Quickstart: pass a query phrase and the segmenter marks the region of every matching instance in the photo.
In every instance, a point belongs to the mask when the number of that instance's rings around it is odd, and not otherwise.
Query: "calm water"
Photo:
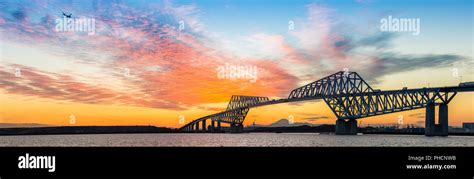
[[[245,134],[115,134],[71,135],[42,135],[20,136],[0,136],[0,146],[474,146],[474,136],[426,137],[422,135],[368,135],[346,136],[340,136],[325,134],[303,133],[280,134],[274,133],[249,133]]]

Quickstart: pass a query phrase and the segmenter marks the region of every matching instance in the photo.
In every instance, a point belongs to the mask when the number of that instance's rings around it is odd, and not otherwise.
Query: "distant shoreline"
[[[58,126],[54,127],[33,127],[11,128],[0,128],[0,136],[21,135],[58,135],[65,134],[63,135],[78,134],[122,134],[145,133],[175,133],[180,132],[176,129],[168,128],[164,127],[146,126]]]
[[[189,132],[182,132],[177,129],[173,128],[150,126],[56,126],[54,127],[32,127],[10,128],[0,128],[0,136],[8,136],[31,135],[63,135],[86,134],[141,134],[164,133],[191,133]],[[282,127],[269,127],[247,128],[245,129],[245,133],[325,133],[329,134],[334,133],[334,125],[322,125],[320,126],[304,126]],[[358,133],[367,134],[382,134],[405,135],[424,135],[424,132],[409,132],[389,131],[391,132],[383,131],[366,131],[365,128],[360,128]],[[449,133],[449,135],[462,136],[474,136],[474,133]]]

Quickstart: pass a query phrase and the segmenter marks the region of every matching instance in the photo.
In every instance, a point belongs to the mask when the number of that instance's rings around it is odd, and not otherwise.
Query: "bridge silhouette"
[[[192,121],[180,128],[181,131],[190,132],[222,132],[221,123],[225,123],[230,124],[231,133],[239,133],[243,132],[243,123],[247,114],[251,108],[276,104],[321,99],[325,101],[337,118],[336,122],[335,133],[339,135],[353,135],[357,134],[357,119],[380,115],[423,108],[426,108],[425,123],[425,135],[430,136],[448,136],[448,104],[458,92],[470,92],[474,91],[474,85],[470,82],[456,86],[425,88],[393,90],[382,91],[378,89],[374,89],[360,76],[355,72],[341,71],[293,90],[286,99],[277,99],[271,100],[267,97],[253,96],[242,96],[236,95],[232,96],[226,110],[221,112],[205,116]],[[439,106],[438,125],[435,121],[435,106]],[[206,125],[206,120],[211,120],[211,126]]]

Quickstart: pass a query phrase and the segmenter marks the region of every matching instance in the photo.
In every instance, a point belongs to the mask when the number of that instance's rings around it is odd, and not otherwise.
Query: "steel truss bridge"
[[[357,119],[374,116],[398,112],[422,108],[426,108],[425,131],[425,135],[430,136],[448,136],[448,104],[458,92],[470,92],[474,91],[474,85],[410,89],[404,88],[400,90],[391,90],[383,91],[374,89],[360,76],[355,72],[345,72],[341,71],[293,90],[286,99],[277,99],[271,100],[267,97],[253,96],[240,96],[236,95],[232,96],[226,110],[221,112],[199,118],[192,121],[180,128],[181,131],[192,132],[222,132],[221,123],[225,123],[230,124],[231,133],[238,133],[243,132],[243,122],[250,109],[257,107],[276,104],[321,99],[325,101],[337,118],[336,123],[336,134],[357,134]],[[439,106],[439,111],[438,124],[435,123],[435,106]],[[211,120],[211,126],[206,125],[207,120]]]

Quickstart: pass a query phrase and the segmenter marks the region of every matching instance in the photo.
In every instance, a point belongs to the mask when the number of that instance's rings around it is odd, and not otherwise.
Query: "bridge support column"
[[[213,120],[211,120],[211,123],[210,132],[214,132],[215,130],[215,121]]]
[[[447,136],[448,134],[448,105],[446,104],[441,104],[439,107],[439,120],[438,118],[439,123],[437,126],[437,134],[440,136]]]
[[[357,122],[355,119],[351,119],[348,121],[346,121],[342,119],[338,119],[336,122],[335,131],[336,135],[356,135],[357,133]]]
[[[206,120],[204,120],[206,119],[202,120],[202,132],[206,132],[206,128],[207,128],[206,124]]]
[[[199,130],[199,122],[197,122],[193,125],[195,125],[195,132],[198,132]]]
[[[435,123],[435,105],[434,103],[432,104],[428,104],[426,108],[425,130],[425,135],[428,136],[447,136],[448,134],[448,105],[446,104],[440,104],[439,109],[438,124]]]
[[[236,131],[236,125],[235,127],[236,124],[231,123],[230,126],[230,131],[231,133],[235,133]]]
[[[231,124],[230,130],[231,128],[231,133],[243,133],[243,125],[241,124]]]
[[[425,135],[428,136],[435,136],[436,132],[435,117],[435,107],[434,103],[431,103],[426,106],[425,124]]]
[[[221,126],[221,122],[219,121],[217,121],[217,128],[218,132],[221,132],[222,131]]]

